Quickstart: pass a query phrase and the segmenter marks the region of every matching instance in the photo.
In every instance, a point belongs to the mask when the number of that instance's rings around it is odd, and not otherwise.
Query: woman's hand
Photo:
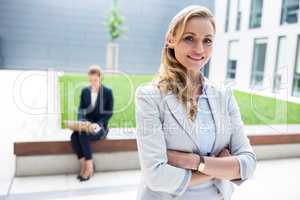
[[[209,175],[207,175],[198,171],[192,171],[192,176],[191,180],[189,184],[189,186],[193,186],[201,184],[210,180],[214,179],[214,177]]]
[[[217,157],[227,157],[231,156],[230,150],[227,148],[223,148],[219,154],[218,153]]]
[[[170,165],[182,168],[187,169],[197,170],[198,167],[200,162],[200,158],[198,154],[191,153],[189,152],[185,152],[173,150],[167,150],[168,164],[170,164]],[[220,152],[216,157],[227,157],[231,156],[230,150],[227,148],[223,148]]]
[[[92,128],[91,132],[94,133],[98,133],[96,132],[100,131],[101,127],[96,123],[92,123],[91,126],[91,130]]]
[[[200,159],[199,155],[192,153],[179,151],[171,150],[167,150],[168,164],[172,165],[173,166],[180,167],[180,168],[196,170],[199,164],[200,160]]]

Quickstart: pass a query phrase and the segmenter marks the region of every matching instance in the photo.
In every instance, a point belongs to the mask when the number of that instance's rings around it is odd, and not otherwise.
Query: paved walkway
[[[0,200],[38,200],[42,199],[61,200],[131,200],[135,199],[138,183],[139,183],[141,174],[139,170],[133,171],[104,172],[95,174],[90,181],[81,183],[76,180],[75,175],[46,176],[34,177],[30,177],[14,178],[12,185],[9,192],[8,196],[0,196]],[[300,194],[299,186],[300,174],[299,168],[300,164],[300,158],[293,159],[276,160],[264,161],[259,161],[256,172],[254,177],[250,179],[237,189],[232,200],[251,200],[255,199],[260,200],[300,200]]]
[[[59,131],[40,132],[42,133],[34,132],[27,132],[24,134],[21,130],[16,138],[8,134],[7,137],[3,137],[0,141],[1,150],[0,153],[0,163],[5,163],[5,165],[2,165],[0,172],[0,196],[6,194],[9,189],[14,172],[15,164],[15,158],[13,154],[13,145],[14,141],[62,141],[69,140],[71,132],[68,130],[57,130]],[[251,126],[245,126],[246,134],[262,134],[295,133],[300,133],[300,123],[295,125],[273,125]],[[135,129],[126,128],[128,129],[121,128],[123,129],[112,129],[107,138],[115,139],[127,137],[128,138],[135,138]]]

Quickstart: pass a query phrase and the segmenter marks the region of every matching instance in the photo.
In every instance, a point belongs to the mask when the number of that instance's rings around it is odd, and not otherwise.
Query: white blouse
[[[91,104],[94,109],[95,106],[97,97],[98,93],[99,92],[95,92],[91,90]]]
[[[91,90],[91,103],[93,110],[95,107],[98,94],[98,92],[95,92]],[[93,133],[95,133],[99,132],[101,128],[100,127],[97,123]]]

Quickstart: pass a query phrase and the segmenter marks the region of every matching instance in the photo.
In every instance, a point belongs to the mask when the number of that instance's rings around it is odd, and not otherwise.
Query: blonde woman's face
[[[198,73],[197,72],[206,64],[210,57],[212,52],[214,35],[214,29],[211,23],[208,19],[198,17],[194,17],[187,21],[185,29],[181,39],[174,46],[175,56],[178,61],[190,71]]]

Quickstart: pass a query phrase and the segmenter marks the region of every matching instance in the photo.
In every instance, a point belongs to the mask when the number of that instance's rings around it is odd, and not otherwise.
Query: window
[[[267,39],[255,39],[254,42],[253,56],[252,63],[252,68],[250,81],[250,85],[253,86],[262,86],[263,82],[264,74],[265,62],[267,46]]]
[[[241,22],[241,16],[242,14],[240,6],[240,0],[238,0],[237,5],[237,11],[236,26],[236,31],[239,31],[240,30]]]
[[[286,37],[284,36],[280,36],[278,37],[277,48],[276,59],[274,71],[273,82],[273,92],[277,92],[280,88],[282,79],[282,73],[280,73],[280,69],[285,69],[287,66],[287,57],[286,52],[287,54]]]
[[[283,0],[282,3],[281,17],[280,24],[287,24],[296,23],[298,22],[299,8],[299,0]]]
[[[296,53],[297,51],[296,56],[295,69],[294,74],[293,87],[292,91],[292,95],[295,96],[300,97],[300,35],[298,35],[297,48]]]
[[[236,75],[237,64],[238,48],[238,41],[236,40],[231,40],[233,41],[229,41],[228,47],[228,51],[227,68],[226,79],[235,79]]]
[[[210,59],[209,62],[205,64],[205,65],[202,69],[203,76],[204,75],[207,79],[209,77],[209,73]]]
[[[226,12],[225,23],[225,32],[228,32],[229,27],[229,23],[230,13],[231,0],[227,0]]]
[[[263,0],[252,0],[251,3],[251,8],[250,15],[249,26],[250,30],[252,28],[259,28],[261,25],[262,16]]]

